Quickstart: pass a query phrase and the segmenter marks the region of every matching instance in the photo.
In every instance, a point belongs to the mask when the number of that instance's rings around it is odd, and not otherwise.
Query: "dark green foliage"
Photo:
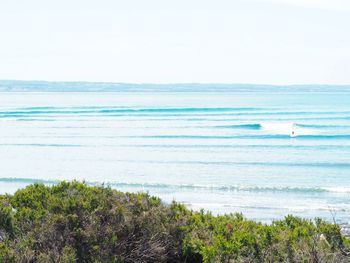
[[[195,212],[188,210],[185,206],[175,203],[164,205],[158,198],[142,193],[135,194],[118,192],[107,187],[90,187],[83,183],[73,182],[64,182],[51,187],[40,184],[35,184],[18,191],[12,196],[0,196],[0,262],[116,262],[322,262],[350,262],[346,254],[349,243],[341,234],[339,226],[327,223],[319,219],[312,221],[290,216],[268,225],[245,219],[241,214],[214,216],[203,211]]]

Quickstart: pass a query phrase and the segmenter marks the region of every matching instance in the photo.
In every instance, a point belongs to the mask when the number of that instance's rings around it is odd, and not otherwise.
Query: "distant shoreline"
[[[218,93],[223,92],[296,92],[350,92],[350,85],[312,84],[314,85],[278,85],[256,84],[245,84],[201,83],[170,83],[166,84],[138,83],[125,83],[103,82],[84,82],[78,81],[74,82],[56,81],[37,81],[15,80],[0,80],[0,92],[214,92]]]

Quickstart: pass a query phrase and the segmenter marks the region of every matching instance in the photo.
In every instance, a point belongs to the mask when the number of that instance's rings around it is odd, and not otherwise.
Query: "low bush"
[[[140,262],[290,262],[350,262],[347,252],[349,241],[341,234],[340,227],[326,222],[320,219],[308,220],[290,216],[268,225],[246,219],[240,214],[216,216],[204,211],[195,212],[176,202],[166,205],[160,199],[144,193],[123,193],[104,186],[91,186],[74,181],[60,183],[51,187],[40,184],[31,185],[18,191],[13,195],[0,196],[0,262]]]

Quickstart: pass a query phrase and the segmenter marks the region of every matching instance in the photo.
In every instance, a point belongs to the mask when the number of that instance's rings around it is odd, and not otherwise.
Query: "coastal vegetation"
[[[13,195],[0,195],[0,262],[139,262],[303,262],[350,262],[348,254],[349,242],[342,234],[339,226],[319,219],[310,220],[292,216],[267,224],[260,223],[244,218],[242,214],[232,214],[216,216],[204,211],[192,211],[178,203],[164,204],[159,198],[151,196],[146,193],[123,193],[105,186],[89,186],[84,183],[73,181],[50,186],[35,184],[19,190]]]

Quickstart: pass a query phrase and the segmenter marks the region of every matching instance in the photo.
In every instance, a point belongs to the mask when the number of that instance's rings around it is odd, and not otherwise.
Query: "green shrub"
[[[144,193],[122,193],[104,186],[90,186],[75,181],[60,183],[51,187],[36,183],[18,191],[14,195],[0,196],[0,262],[95,262],[250,262],[350,262],[346,254],[350,242],[341,234],[340,227],[326,222],[320,219],[308,220],[291,216],[268,225],[245,219],[242,214],[234,214],[215,216],[208,212],[202,211],[196,212],[188,210],[184,205],[174,202],[168,205],[163,204],[160,199]]]

